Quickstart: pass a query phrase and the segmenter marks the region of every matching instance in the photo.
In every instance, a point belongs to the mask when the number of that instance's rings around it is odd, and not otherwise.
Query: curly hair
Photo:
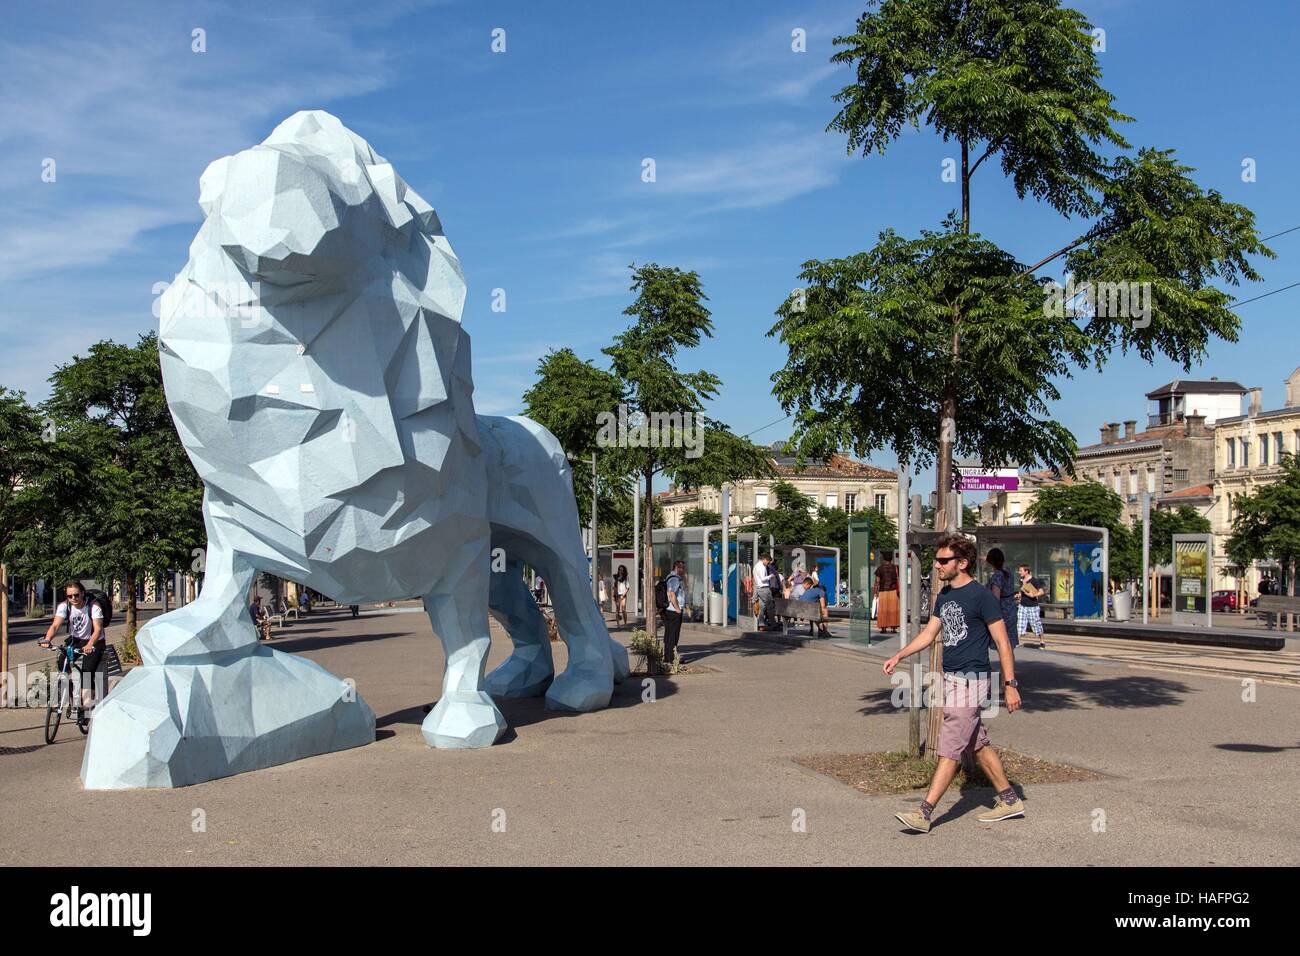
[[[966,568],[968,572],[977,566],[978,553],[975,543],[963,534],[957,533],[952,533],[939,538],[934,545],[936,552],[943,549],[950,549],[958,559],[966,561]]]

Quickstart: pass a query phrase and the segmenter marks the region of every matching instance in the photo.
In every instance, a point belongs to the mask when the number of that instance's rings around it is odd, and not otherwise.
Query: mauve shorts
[[[966,751],[976,752],[991,743],[980,716],[982,705],[990,696],[990,680],[986,677],[971,679],[958,677],[945,673],[943,685],[944,693],[944,710],[937,751],[937,755],[959,761]]]

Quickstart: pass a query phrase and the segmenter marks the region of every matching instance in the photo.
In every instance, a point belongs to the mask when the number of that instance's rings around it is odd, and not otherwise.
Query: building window
[[[883,514],[886,510],[887,498],[887,494],[875,494],[875,509]]]
[[[1240,439],[1241,457],[1241,466],[1244,468],[1250,468],[1250,446],[1249,441],[1245,438]]]
[[[1138,484],[1138,474],[1136,470],[1131,470],[1129,476],[1129,495],[1136,495],[1139,489]]]
[[[768,491],[755,491],[755,509],[764,509],[768,507]]]
[[[832,492],[825,493],[825,505],[829,508],[834,508],[838,507],[838,497],[836,493]]]
[[[1267,435],[1260,437],[1260,466],[1268,466],[1270,462],[1270,448],[1269,437]]]
[[[1280,464],[1285,453],[1285,445],[1283,433],[1279,432],[1274,434],[1275,448],[1275,463]]]
[[[1237,462],[1236,455],[1236,443],[1235,439],[1229,439],[1226,441],[1227,465],[1230,468],[1235,467]]]
[[[1122,493],[1122,476],[1117,470],[1113,476],[1114,489],[1117,494]]]
[[[1147,486],[1146,490],[1150,493],[1154,494],[1156,491],[1156,473],[1154,469],[1148,469],[1147,474]]]
[[[856,493],[845,493],[845,510],[847,514],[853,514],[856,509]]]
[[[1189,479],[1189,469],[1174,469],[1174,479],[1176,483],[1186,483]]]

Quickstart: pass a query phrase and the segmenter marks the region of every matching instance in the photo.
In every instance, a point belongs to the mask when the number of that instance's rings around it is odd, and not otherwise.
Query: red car
[[[1222,611],[1236,611],[1238,596],[1236,591],[1226,590],[1219,590],[1212,593],[1212,610],[1217,612]]]

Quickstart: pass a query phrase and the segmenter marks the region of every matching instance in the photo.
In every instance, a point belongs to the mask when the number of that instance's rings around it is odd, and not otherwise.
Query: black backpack
[[[113,606],[110,596],[105,592],[97,589],[85,591],[87,610],[92,606],[98,606],[102,616],[102,627],[106,629],[110,625],[113,615]],[[69,631],[71,626],[70,620],[71,616],[69,612],[67,624]]]
[[[657,580],[654,587],[655,602],[656,610],[661,611],[668,609],[670,607],[667,588],[667,578],[664,577]]]

